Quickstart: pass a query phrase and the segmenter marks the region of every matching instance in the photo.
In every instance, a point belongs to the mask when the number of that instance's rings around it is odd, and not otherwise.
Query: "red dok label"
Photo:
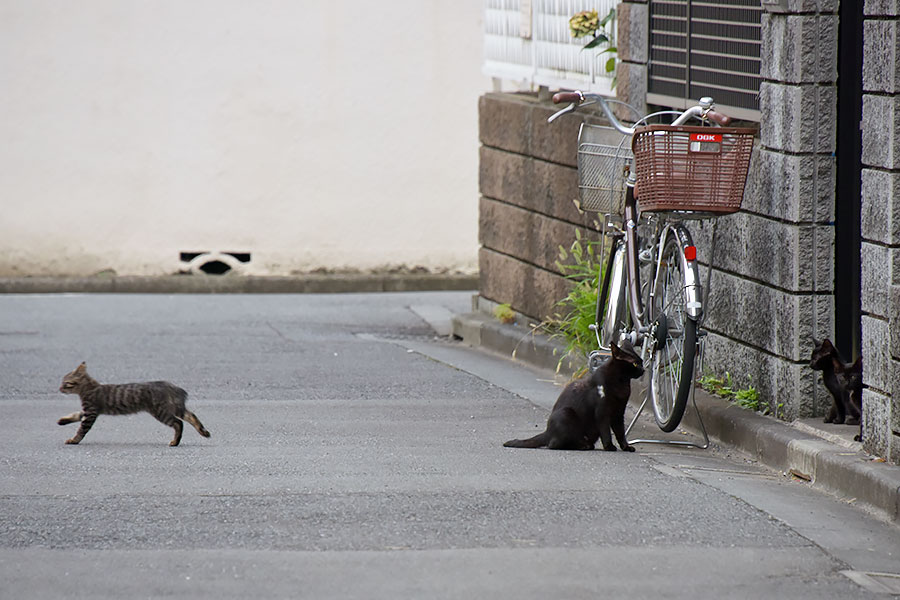
[[[722,142],[722,134],[702,133],[690,133],[690,142]]]

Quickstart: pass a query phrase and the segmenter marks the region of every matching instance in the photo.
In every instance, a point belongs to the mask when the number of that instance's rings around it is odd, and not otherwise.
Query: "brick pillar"
[[[618,60],[616,78],[616,93],[617,99],[634,107],[643,115],[647,113],[646,99],[648,86],[649,30],[649,7],[646,1],[635,1],[618,3],[617,10],[617,37],[616,41]],[[621,109],[616,111],[621,118],[633,120],[634,116],[631,112]]]
[[[814,3],[792,3],[780,13],[763,13],[762,24],[760,111],[760,141],[752,164],[741,214],[718,219],[718,233],[707,322],[710,333],[707,345],[706,366],[719,373],[727,370],[739,379],[748,374],[773,413],[784,419],[822,415],[832,401],[808,365],[813,336],[831,338],[833,327],[833,298],[835,162],[837,3]],[[701,233],[702,252],[709,247],[708,225]]]
[[[862,173],[861,218],[862,251],[861,256],[862,294],[862,354],[864,363],[864,419],[867,437],[864,444],[867,450],[900,464],[900,332],[900,68],[898,46],[900,42],[900,13],[897,0],[866,0],[864,7],[863,44]]]

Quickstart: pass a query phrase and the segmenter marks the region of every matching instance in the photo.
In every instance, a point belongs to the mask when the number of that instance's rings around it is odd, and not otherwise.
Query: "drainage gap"
[[[184,267],[180,272],[184,273],[214,275],[224,275],[232,271],[240,272],[243,265],[250,262],[252,255],[248,252],[212,252],[208,251],[198,252],[184,251],[179,254],[180,260]]]
[[[231,267],[220,260],[210,260],[199,266],[199,270],[210,275],[222,275],[232,270]]]

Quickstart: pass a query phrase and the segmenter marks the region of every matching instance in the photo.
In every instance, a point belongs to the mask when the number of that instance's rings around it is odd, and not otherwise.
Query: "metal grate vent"
[[[694,0],[650,0],[650,48],[648,102],[681,108],[695,104],[699,97],[712,96],[719,107],[730,116],[751,120],[759,120],[760,53],[762,8],[760,0],[728,0],[713,2]]]

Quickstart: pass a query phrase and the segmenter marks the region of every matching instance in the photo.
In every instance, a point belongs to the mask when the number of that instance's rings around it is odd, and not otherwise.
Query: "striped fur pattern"
[[[60,391],[66,394],[78,394],[81,400],[82,410],[63,417],[57,422],[60,426],[80,421],[80,427],[75,436],[67,440],[65,444],[78,444],[91,428],[100,414],[113,415],[133,414],[139,412],[147,412],[164,424],[174,429],[175,434],[169,446],[177,446],[180,442],[183,430],[182,419],[192,425],[200,435],[209,438],[210,434],[195,415],[185,407],[188,392],[170,383],[162,381],[122,384],[100,384],[87,373],[86,365],[83,361],[78,367],[63,378]]]

